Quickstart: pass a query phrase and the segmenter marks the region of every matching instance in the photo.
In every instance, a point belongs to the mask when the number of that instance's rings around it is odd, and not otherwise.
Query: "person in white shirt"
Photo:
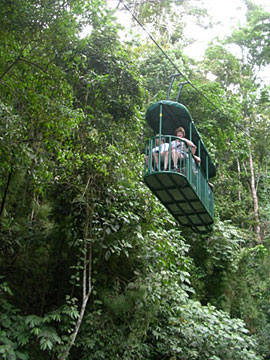
[[[160,150],[160,155],[161,161],[165,162],[164,163],[164,170],[166,171],[168,167],[168,158],[169,144],[164,142],[164,137],[161,136],[161,144],[159,147],[159,138],[160,137],[156,138],[156,146],[153,148],[152,152],[156,167],[158,168],[159,152]],[[158,134],[155,136],[159,136]]]

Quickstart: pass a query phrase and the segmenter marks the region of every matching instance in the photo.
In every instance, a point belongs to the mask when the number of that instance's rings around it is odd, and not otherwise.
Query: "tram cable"
[[[151,40],[158,48],[166,58],[176,70],[191,87],[198,93],[203,97],[220,113],[224,116],[230,120],[231,120],[231,118],[212,102],[210,98],[207,96],[190,81],[185,74],[183,74],[173,61],[162,48],[154,38],[139,20],[132,12],[129,8],[124,2],[123,0],[118,0],[131,15],[149,37]],[[251,139],[252,139],[251,135],[243,128],[237,124],[235,124],[235,127],[242,131]]]

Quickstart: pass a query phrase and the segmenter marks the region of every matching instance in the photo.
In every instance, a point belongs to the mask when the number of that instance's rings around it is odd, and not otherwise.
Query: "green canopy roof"
[[[146,114],[146,119],[151,128],[154,130],[155,134],[159,133],[160,125],[160,110],[162,110],[162,128],[161,133],[164,135],[170,135],[175,136],[175,129],[181,126],[185,129],[186,136],[189,140],[189,128],[190,122],[192,125],[192,140],[197,146],[200,139],[201,145],[201,165],[205,173],[206,171],[206,159],[208,155],[208,174],[210,178],[216,175],[216,171],[215,167],[197,130],[190,114],[187,108],[183,105],[177,102],[167,100],[163,100],[153,104],[148,107]]]

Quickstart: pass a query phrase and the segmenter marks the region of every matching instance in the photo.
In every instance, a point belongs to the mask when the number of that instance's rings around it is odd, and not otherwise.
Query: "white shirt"
[[[154,147],[152,151],[153,153],[155,152],[159,152],[160,149],[161,151],[161,153],[169,150],[169,144],[167,143],[163,143],[163,145],[162,143],[160,147],[159,145]]]
[[[186,143],[183,141],[181,141],[177,139],[177,140],[172,141],[171,146],[172,144],[172,148],[176,148],[180,149],[177,151],[185,151],[187,150]]]

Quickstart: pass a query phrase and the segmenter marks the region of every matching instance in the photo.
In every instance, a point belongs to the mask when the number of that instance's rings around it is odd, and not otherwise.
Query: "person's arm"
[[[214,185],[210,182],[208,182],[209,185],[212,190],[214,189]]]
[[[200,157],[199,157],[195,155],[193,155],[194,158],[198,165],[199,163],[200,165],[201,160]]]
[[[179,138],[186,143],[186,145],[191,147],[194,146],[194,143],[191,141],[185,138]]]

